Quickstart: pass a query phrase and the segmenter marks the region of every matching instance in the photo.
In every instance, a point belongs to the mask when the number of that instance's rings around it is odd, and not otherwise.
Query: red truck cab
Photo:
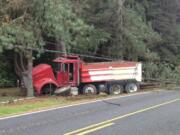
[[[51,92],[54,92],[55,88],[65,87],[67,86],[76,87],[79,85],[80,81],[80,71],[81,63],[82,63],[79,58],[80,57],[74,56],[63,56],[65,57],[60,57],[54,60],[53,59],[54,64],[54,68],[51,66],[47,64],[41,64],[33,68],[33,83],[35,91],[38,94],[50,93],[49,92],[48,90],[54,90]]]

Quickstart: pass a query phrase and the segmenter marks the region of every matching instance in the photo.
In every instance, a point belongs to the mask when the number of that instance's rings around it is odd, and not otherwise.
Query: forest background
[[[40,63],[51,63],[51,60],[59,55],[56,51],[66,54],[74,53],[75,54],[84,54],[91,56],[102,57],[102,59],[98,59],[90,57],[82,57],[85,61],[90,62],[94,61],[117,60],[139,61],[143,62],[143,75],[144,79],[153,79],[179,81],[180,79],[180,0],[0,0],[0,87],[4,87],[15,86],[17,79],[23,80],[27,87],[32,84],[26,84],[28,79],[32,79],[30,75],[32,67]],[[55,50],[54,52],[46,51],[44,50]]]

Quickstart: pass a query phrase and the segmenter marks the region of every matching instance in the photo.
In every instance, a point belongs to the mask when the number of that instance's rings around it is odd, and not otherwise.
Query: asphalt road
[[[68,135],[75,134],[82,135],[86,134],[101,135],[180,135],[180,92],[176,91],[159,91],[157,92],[142,93],[138,94],[124,97],[120,97],[115,99],[105,100],[92,103],[58,109],[39,113],[16,117],[12,118],[2,119],[0,121],[0,135],[64,135],[62,134]]]

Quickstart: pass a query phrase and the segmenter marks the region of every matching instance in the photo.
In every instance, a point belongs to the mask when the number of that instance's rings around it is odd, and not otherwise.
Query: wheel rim
[[[138,89],[136,84],[130,84],[129,87],[129,91],[132,92],[137,92]]]
[[[114,85],[111,87],[111,91],[112,90],[114,95],[117,95],[121,93],[121,87],[118,85]]]
[[[85,90],[85,94],[91,94],[95,93],[95,90],[91,87],[87,87]]]

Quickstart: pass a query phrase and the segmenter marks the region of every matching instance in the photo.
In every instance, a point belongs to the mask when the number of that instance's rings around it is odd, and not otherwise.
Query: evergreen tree
[[[158,51],[163,61],[165,61],[176,64],[180,60],[175,56],[178,55],[180,51],[179,45],[180,43],[179,37],[180,37],[179,31],[179,27],[176,20],[177,18],[176,14],[178,9],[179,1],[177,0],[171,0],[171,2],[168,0],[149,0],[149,7],[147,7],[147,20],[152,22],[153,29],[158,32],[161,36],[163,40],[163,42],[153,49]]]
[[[15,51],[14,55],[15,61],[15,71],[22,81],[27,91],[27,96],[33,96],[32,77],[33,55],[32,48],[35,48],[35,50],[42,49],[45,44],[50,40],[51,40],[59,46],[60,51],[66,52],[66,50],[72,47],[76,47],[84,50],[88,48],[92,49],[100,43],[106,41],[107,34],[95,29],[94,27],[87,24],[72,11],[71,2],[64,0],[14,0],[10,1],[2,0],[1,3],[3,3],[3,7],[1,11],[2,18],[0,24],[0,48],[9,49],[14,49]]]

